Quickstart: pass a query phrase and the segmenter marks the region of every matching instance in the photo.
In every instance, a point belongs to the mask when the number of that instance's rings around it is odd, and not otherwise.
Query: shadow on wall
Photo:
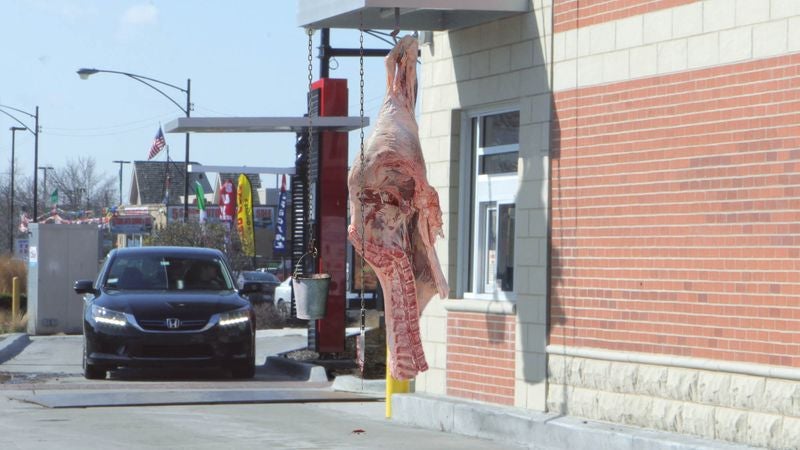
[[[548,271],[549,285],[547,315],[547,327],[548,345],[551,339],[553,326],[558,326],[565,330],[569,323],[568,318],[569,303],[565,293],[560,292],[559,287],[564,285],[562,277],[570,275],[569,258],[577,255],[567,253],[574,252],[577,247],[576,235],[577,227],[577,204],[571,205],[572,213],[569,212],[570,206],[564,203],[563,193],[564,189],[577,189],[578,185],[577,170],[574,170],[572,177],[566,176],[562,166],[562,128],[555,102],[555,98],[551,97],[552,120],[550,130],[550,185],[548,204],[549,215],[548,232],[549,260]],[[548,398],[548,405],[558,405],[554,412],[566,414],[569,394],[568,384],[565,380],[557,394],[558,398]],[[567,380],[567,358],[563,358],[563,366],[560,371]],[[578,155],[576,151],[573,167],[577,167]],[[568,341],[563,345],[570,345]],[[564,339],[569,339],[565,334]]]
[[[530,197],[544,195],[547,180],[538,181],[548,172],[546,165],[548,149],[557,160],[559,151],[551,142],[557,142],[558,130],[557,121],[552,111],[552,97],[549,68],[543,62],[551,60],[552,42],[540,46],[537,37],[542,35],[542,20],[549,29],[550,17],[538,18],[533,12],[482,25],[481,35],[509,36],[508,29],[519,29],[519,39],[509,39],[507,43],[512,60],[506,72],[496,73],[490,58],[494,52],[485,41],[475,40],[475,29],[456,30],[449,33],[449,42],[454,54],[454,73],[460,110],[452,111],[450,138],[451,184],[457,188],[449,190],[450,219],[445,233],[449,236],[462,236],[462,241],[473,242],[474,234],[464,224],[471,223],[473,219],[461,220],[459,216],[473,217],[473,210],[458,211],[458,204],[474,208],[472,199],[462,204],[461,195],[474,195],[472,176],[475,172],[474,147],[467,142],[473,138],[472,121],[465,119],[466,112],[498,105],[515,105],[533,110],[520,110],[520,180],[516,194],[515,260],[513,291],[517,293],[516,317],[485,313],[484,318],[489,345],[508,344],[514,349],[516,339],[522,347],[514,350],[524,352],[522,373],[526,382],[533,384],[545,382],[547,375],[545,348],[548,340],[551,288],[549,280],[557,278],[557,274],[550,274],[550,264],[544,256],[533,257],[525,252],[546,252],[538,248],[537,241],[550,242],[548,217],[549,199],[534,199]],[[449,258],[462,266],[473,259],[469,250],[460,254],[456,245],[451,245]],[[448,275],[452,287],[468,284],[457,278],[466,272],[451,264]],[[514,337],[515,321],[523,325],[518,328],[525,336]],[[547,254],[551,261],[560,261],[552,248]],[[530,48],[530,54],[520,55],[517,51]],[[520,247],[519,242],[530,242],[530,247]],[[488,61],[488,67],[482,67],[480,61]],[[531,188],[539,181],[539,189]],[[523,214],[526,220],[518,219]],[[520,42],[524,36],[528,41]]]

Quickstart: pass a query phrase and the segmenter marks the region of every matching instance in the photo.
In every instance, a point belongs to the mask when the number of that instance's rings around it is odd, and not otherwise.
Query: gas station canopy
[[[451,30],[476,25],[509,16],[530,11],[530,0],[298,0],[298,9],[297,22],[300,27],[317,29],[326,28],[353,29],[392,29],[399,28],[405,30],[432,31]],[[396,8],[399,14],[396,23],[395,12]]]
[[[165,124],[164,131],[168,133],[252,133],[275,132],[303,132],[307,130],[310,122],[313,129],[321,131],[328,131],[345,132],[362,128],[362,117],[312,117],[311,121],[306,117],[181,117]],[[363,127],[369,125],[369,118],[363,117]]]

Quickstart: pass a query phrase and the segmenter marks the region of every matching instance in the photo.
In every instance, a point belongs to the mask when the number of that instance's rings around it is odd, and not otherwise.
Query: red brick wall
[[[447,369],[447,395],[499,404],[514,405],[514,384],[515,362],[514,348],[515,340],[515,322],[512,316],[449,312],[448,317]]]
[[[550,344],[676,355],[800,367],[800,53],[782,57],[557,93],[554,108],[552,175],[552,286]]]
[[[670,8],[694,2],[699,0],[554,0],[554,29],[556,33],[573,29],[625,18],[659,10]]]

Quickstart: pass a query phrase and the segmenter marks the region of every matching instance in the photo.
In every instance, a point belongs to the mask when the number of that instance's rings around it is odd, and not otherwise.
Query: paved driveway
[[[81,374],[82,341],[80,336],[56,336],[34,337],[20,354],[0,365],[0,375],[7,374],[11,378],[0,382],[0,449],[35,449],[134,448],[239,449],[260,448],[293,449],[406,449],[413,445],[414,449],[512,449],[517,447],[490,441],[406,426],[385,418],[383,400],[374,396],[334,391],[330,382],[304,381],[277,373],[264,364],[268,356],[307,346],[305,330],[269,330],[260,332],[257,338],[258,369],[254,380],[234,380],[222,371],[197,372],[115,371],[108,380],[85,380]]]

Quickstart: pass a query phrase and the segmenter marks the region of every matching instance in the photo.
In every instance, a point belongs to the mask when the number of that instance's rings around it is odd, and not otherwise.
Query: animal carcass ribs
[[[356,157],[348,177],[351,223],[349,227],[349,238],[357,251],[375,271],[381,284],[384,296],[391,375],[396,379],[405,380],[428,368],[420,338],[419,315],[435,292],[444,298],[449,291],[434,248],[435,237],[443,235],[438,193],[427,183],[425,164],[421,150],[414,113],[416,97],[416,66],[418,47],[416,39],[407,35],[397,43],[385,60],[388,75],[387,92],[373,132],[363,154]]]

